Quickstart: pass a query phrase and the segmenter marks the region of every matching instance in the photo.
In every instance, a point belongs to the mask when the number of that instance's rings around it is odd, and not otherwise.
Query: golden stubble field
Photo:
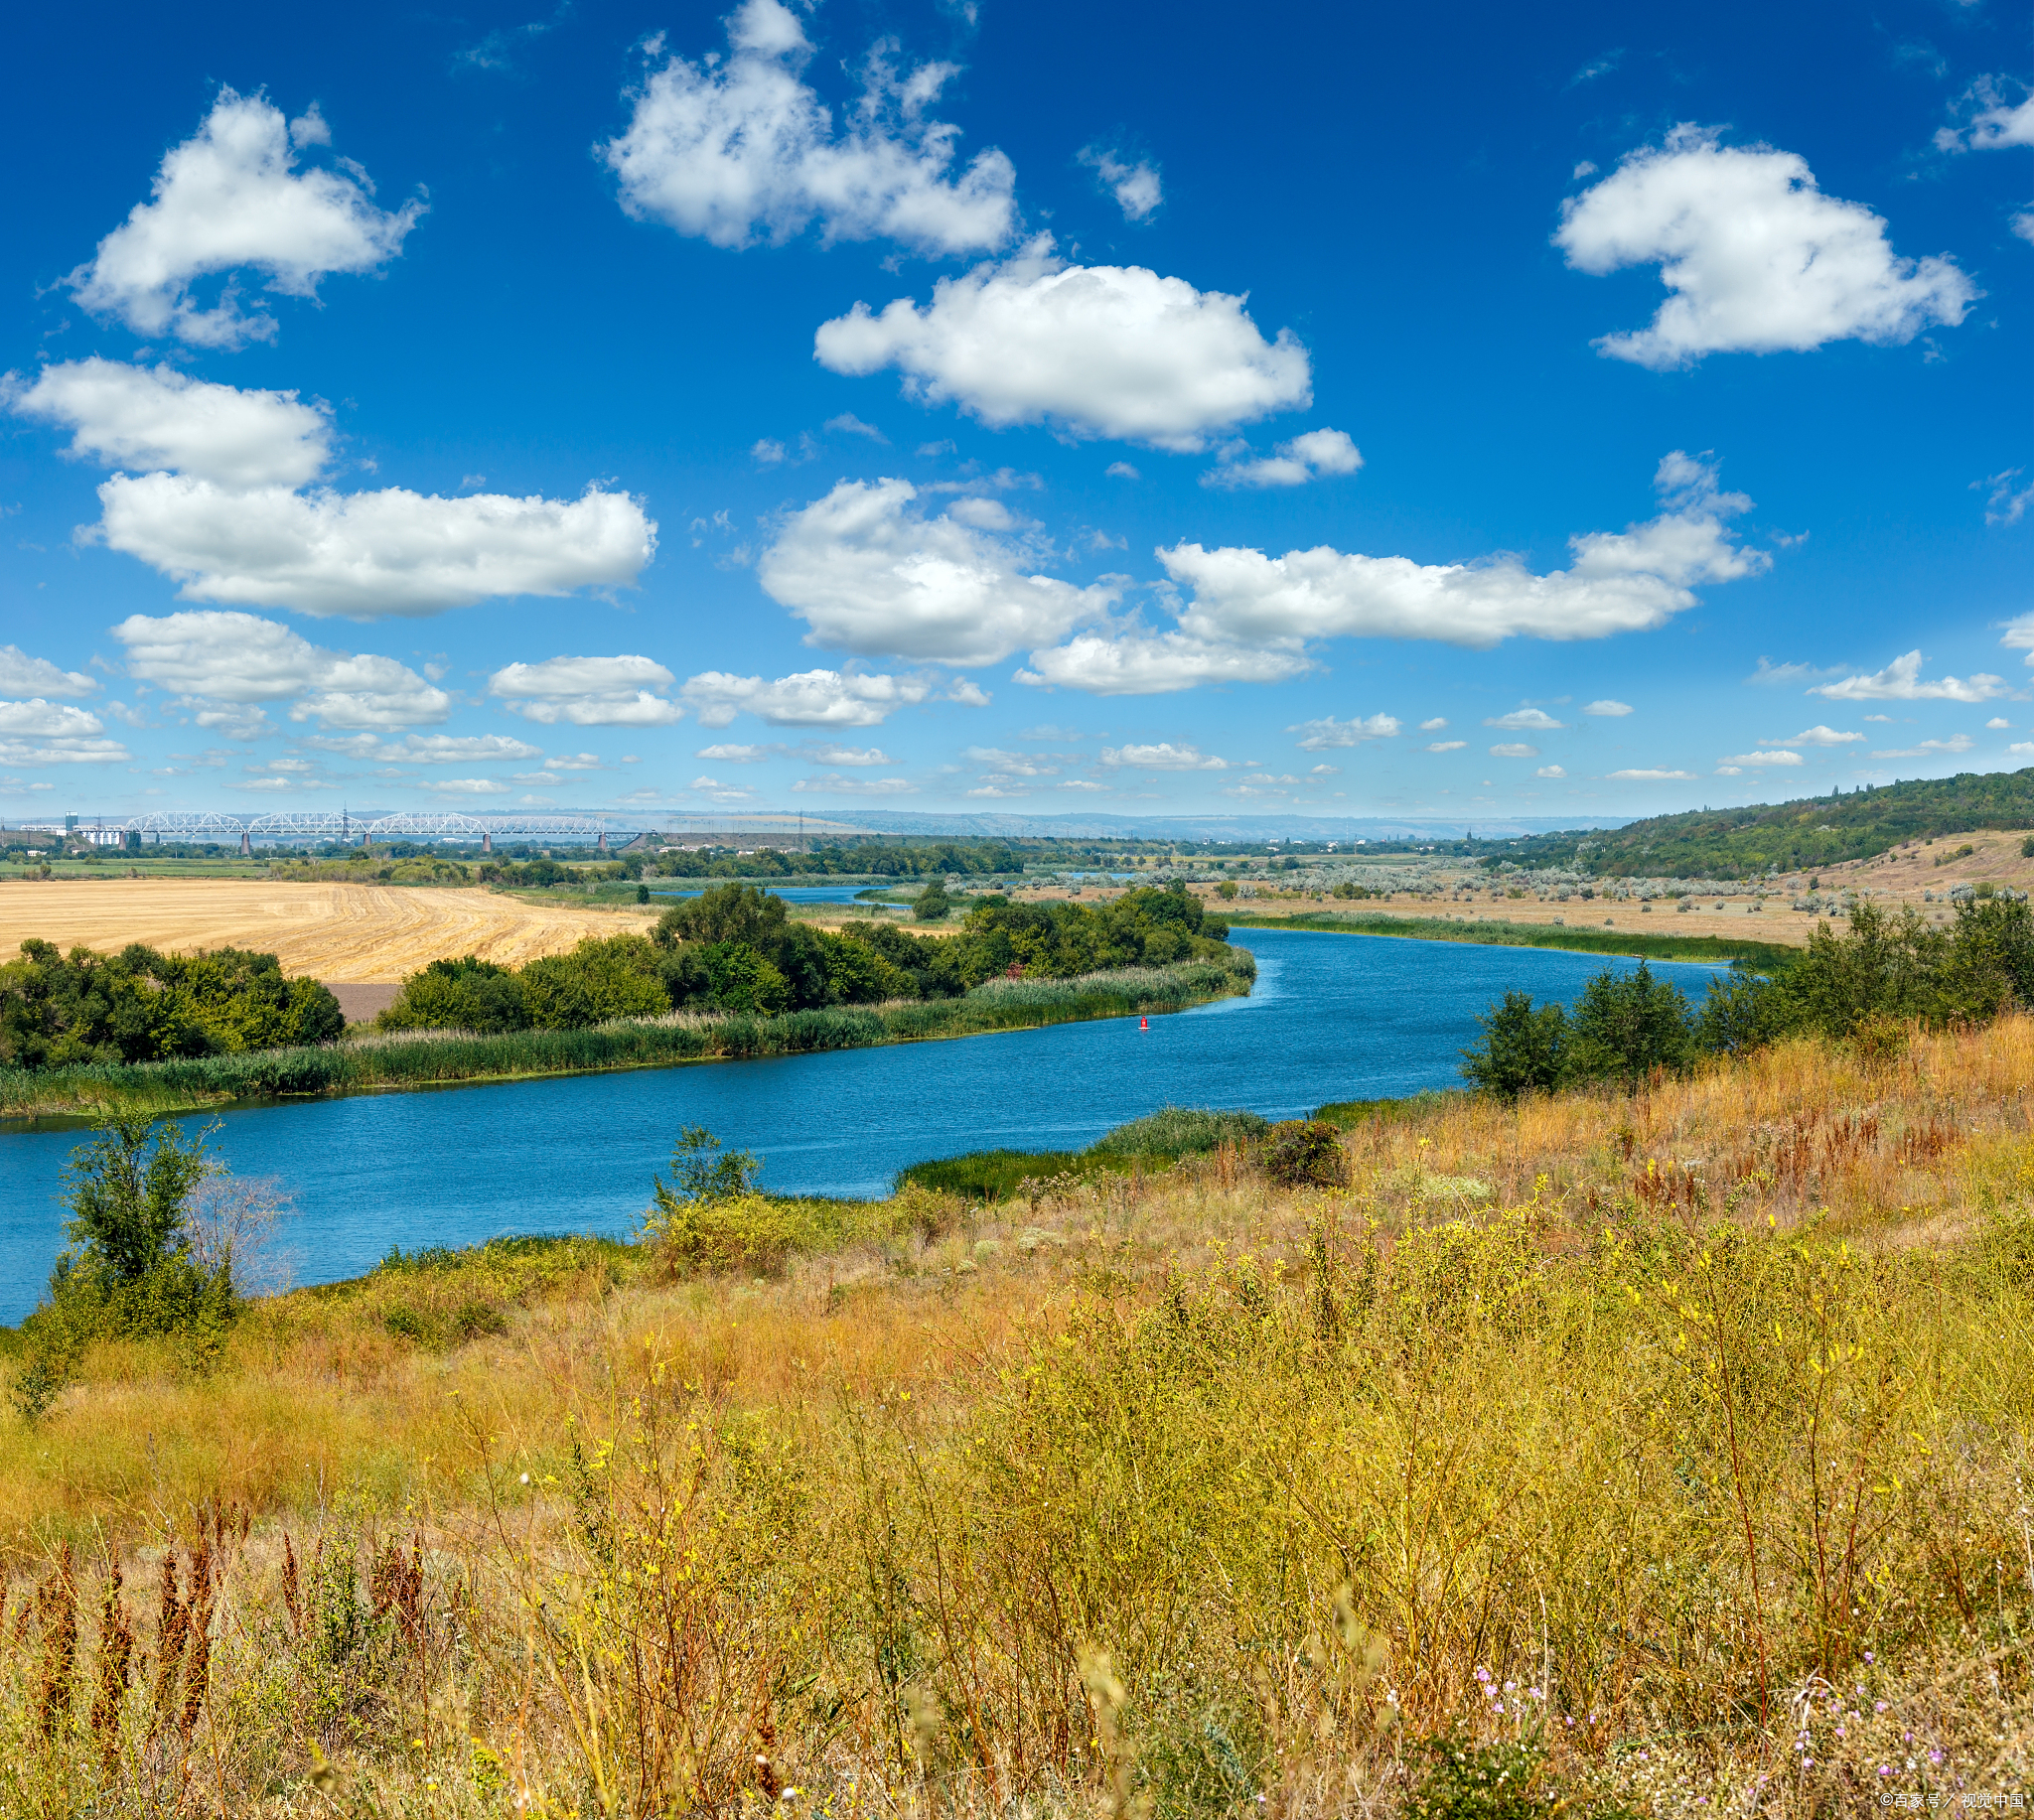
[[[276,953],[285,972],[332,982],[394,982],[432,960],[474,954],[507,965],[569,950],[586,936],[649,928],[654,911],[534,903],[478,889],[408,888],[363,884],[228,880],[102,880],[28,881],[0,885],[0,959],[12,959],[26,938],[47,939],[66,951],[77,945],[113,952],[135,940],[173,953],[232,946]]]

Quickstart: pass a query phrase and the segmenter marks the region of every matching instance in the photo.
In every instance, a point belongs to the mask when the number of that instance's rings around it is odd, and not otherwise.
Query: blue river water
[[[220,1115],[212,1146],[238,1176],[277,1179],[296,1204],[283,1236],[297,1283],[332,1281],[366,1270],[392,1246],[466,1245],[516,1232],[628,1231],[682,1127],[702,1123],[731,1145],[760,1153],[767,1189],[843,1195],[881,1195],[908,1163],[985,1148],[1072,1149],[1165,1104],[1249,1108],[1271,1118],[1296,1116],[1328,1101],[1394,1096],[1459,1084],[1459,1050],[1477,1036],[1476,1017],[1508,989],[1570,1002],[1595,971],[1638,963],[1537,949],[1274,930],[1236,930],[1261,968],[1253,995],[1151,1020],[1147,1032],[1132,1018],[863,1050],[239,1108]],[[36,1302],[62,1241],[61,1167],[85,1134],[75,1128],[0,1134],[0,1323],[17,1323]],[[1697,1000],[1714,968],[1684,962],[1656,968]]]

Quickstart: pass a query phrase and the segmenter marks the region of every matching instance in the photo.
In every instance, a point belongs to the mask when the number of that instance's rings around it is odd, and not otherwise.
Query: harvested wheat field
[[[475,954],[506,965],[570,950],[582,938],[650,926],[652,912],[533,903],[477,889],[405,888],[361,884],[228,880],[109,880],[26,882],[0,890],[0,957],[12,958],[24,940],[41,937],[67,950],[80,945],[107,952],[137,941],[175,953],[231,946],[276,953],[285,972],[334,982],[394,982],[433,959]]]

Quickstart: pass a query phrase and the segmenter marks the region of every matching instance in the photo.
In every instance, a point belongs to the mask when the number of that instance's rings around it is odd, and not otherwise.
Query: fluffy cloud
[[[633,496],[591,488],[576,501],[478,493],[454,499],[396,489],[354,494],[297,492],[276,486],[236,491],[196,476],[156,473],[134,478],[118,474],[98,489],[104,515],[92,535],[182,582],[180,598],[366,619],[428,615],[502,595],[563,595],[581,587],[632,584],[655,550],[655,527]]]
[[[416,201],[391,213],[374,206],[363,174],[296,168],[301,148],[330,138],[315,109],[293,125],[267,100],[223,87],[199,133],[164,156],[151,197],[100,242],[94,258],[67,278],[87,311],[121,320],[142,336],[172,335],[195,346],[231,347],[275,335],[275,320],[264,311],[243,312],[237,290],[228,283],[214,308],[202,309],[190,293],[194,280],[243,269],[263,274],[272,293],[311,298],[324,275],[370,271],[396,255],[424,207]]]
[[[1539,749],[1528,744],[1521,743],[1506,743],[1492,746],[1489,750],[1491,756],[1509,759],[1519,759],[1535,758],[1540,756]]]
[[[1722,766],[1740,768],[1753,767],[1800,767],[1804,762],[1799,753],[1782,749],[1756,751],[1744,754],[1727,756],[1717,762]]]
[[[1464,750],[1468,742],[1460,740],[1430,742],[1424,750],[1437,754]]]
[[[1642,781],[1692,780],[1696,774],[1688,770],[1658,769],[1629,769],[1611,771],[1608,775],[1611,779]]]
[[[1196,746],[1165,742],[1154,744],[1129,744],[1117,749],[1103,749],[1099,760],[1105,767],[1154,770],[1220,770],[1230,769],[1229,763],[1218,757],[1202,755]]]
[[[1451,724],[1446,717],[1433,717],[1419,723],[1419,732],[1435,732],[1444,730]]]
[[[1943,128],[1937,132],[1935,143],[1940,150],[1952,152],[1973,149],[1998,149],[2034,145],[2034,93],[2026,94],[2017,104],[2010,104],[2002,98],[2011,78],[1985,76],[1965,91],[1960,109],[1973,112],[1966,129]]]
[[[1821,194],[1804,158],[1769,147],[1726,148],[1714,131],[1682,124],[1662,145],[1633,152],[1610,177],[1565,204],[1556,241],[1576,269],[1600,275],[1631,265],[1658,264],[1671,295],[1647,330],[1603,337],[1594,345],[1607,355],[1662,369],[1691,364],[1712,351],[1807,350],[1838,339],[1904,344],[1931,323],[1960,324],[1979,292],[1948,256],[1900,259],[1888,243],[1885,222],[1866,207]]]
[[[1350,436],[1339,430],[1323,429],[1303,434],[1279,445],[1273,457],[1244,461],[1233,460],[1203,476],[1203,484],[1216,487],[1262,489],[1302,485],[1313,479],[1354,473],[1363,467],[1363,458]]]
[[[1549,765],[1537,769],[1534,773],[1535,777],[1547,779],[1560,779],[1566,776],[1565,769],[1558,765]]]
[[[1918,700],[1946,700],[1973,704],[1993,699],[2008,692],[2004,679],[1984,673],[1974,673],[1966,680],[1949,676],[1925,682],[1919,676],[1923,656],[1918,648],[1897,658],[1879,672],[1854,676],[1809,689],[1807,693],[1837,701]]]
[[[1056,649],[1034,651],[1020,678],[1108,693],[1156,692],[1210,681],[1279,681],[1310,667],[1307,640],[1343,636],[1426,638],[1483,648],[1515,635],[1574,640],[1650,629],[1694,603],[1693,583],[1735,580],[1764,571],[1771,558],[1738,545],[1724,520],[1750,507],[1744,495],[1718,491],[1713,469],[1676,451],[1662,461],[1655,485],[1669,510],[1618,533],[1592,532],[1570,538],[1571,567],[1537,576],[1510,555],[1475,563],[1421,565],[1407,558],[1347,554],[1325,546],[1272,558],[1255,549],[1182,544],[1157,552],[1174,583],[1191,591],[1176,630],[1154,634],[1134,626],[1106,634],[1085,634]]]
[[[451,696],[396,660],[372,654],[355,654],[314,645],[286,627],[240,612],[194,611],[160,617],[133,616],[110,629],[126,647],[129,672],[136,678],[177,692],[186,703],[196,705],[199,725],[216,725],[240,738],[266,729],[260,714],[244,712],[252,704],[296,698],[291,720],[314,720],[341,729],[389,729],[441,722],[453,704]],[[227,714],[209,704],[225,704],[244,711]]]
[[[296,392],[248,390],[194,379],[164,364],[150,369],[95,357],[44,367],[32,385],[12,374],[0,383],[0,399],[19,414],[59,424],[74,432],[68,454],[121,468],[180,471],[225,487],[302,486],[317,477],[329,459],[331,424],[324,409],[299,402]]]
[[[1032,651],[1026,668],[1015,671],[1015,680],[1033,686],[1065,686],[1099,695],[1147,694],[1177,691],[1203,684],[1281,682],[1313,667],[1303,651],[1282,648],[1252,649],[1235,643],[1199,638],[1176,630],[1153,633],[1133,630],[1104,634],[1083,633],[1061,645]]]
[[[872,483],[848,482],[790,517],[758,565],[765,591],[812,627],[806,641],[854,651],[966,665],[993,662],[1024,646],[1061,637],[1078,623],[1099,615],[1114,601],[1112,589],[1083,588],[1035,573],[1036,552],[995,532],[1014,521],[994,500],[962,499],[944,513],[930,517],[913,507],[919,490],[906,481],[885,479]]]
[[[1970,750],[1974,743],[1968,735],[1958,735],[1946,740],[1929,740],[1920,742],[1913,748],[1874,752],[1870,756],[1875,759],[1920,758],[1961,755]]]
[[[105,738],[102,724],[96,716],[72,705],[53,703],[39,697],[18,701],[0,701],[0,765],[40,767],[62,764],[118,762],[131,756],[117,741]]]
[[[304,738],[303,747],[363,762],[373,761],[390,764],[431,765],[525,761],[539,757],[541,749],[508,736],[494,735],[465,737],[444,735],[412,735],[402,741],[386,741],[368,733],[346,739],[317,736]],[[556,781],[555,777],[545,776],[544,781]]]
[[[748,712],[774,726],[874,727],[900,708],[926,701],[934,686],[925,678],[816,669],[772,680],[707,671],[688,680],[681,691],[704,726],[716,728],[730,724],[738,712]]]
[[[901,73],[892,67],[888,45],[872,51],[863,70],[863,92],[838,133],[829,111],[799,73],[813,50],[797,17],[777,0],[745,0],[728,21],[729,55],[694,64],[673,56],[636,93],[630,127],[601,151],[619,181],[623,208],[723,247],[740,248],[762,240],[781,243],[817,220],[826,240],[886,237],[931,253],[950,254],[999,246],[1014,224],[1014,168],[993,148],[955,172],[957,128],[926,115],[956,67],[933,63]]]
[[[926,404],[953,402],[995,428],[1048,420],[1073,435],[1140,441],[1180,450],[1199,450],[1209,432],[1311,403],[1308,353],[1288,329],[1266,344],[1247,314],[1242,297],[1208,292],[1141,267],[1069,266],[1053,255],[1050,235],[1040,235],[1011,260],[939,281],[929,306],[898,298],[877,315],[864,303],[816,331],[815,356],[832,371],[863,376],[893,365],[904,374],[907,394]]]
[[[1599,717],[1618,718],[1628,716],[1634,711],[1631,705],[1611,699],[1604,699],[1588,703],[1582,711],[1587,715]]]
[[[522,717],[541,725],[661,727],[682,719],[682,709],[662,696],[675,679],[668,669],[646,656],[622,655],[610,657],[562,656],[536,663],[511,663],[490,675],[489,692]]]
[[[1370,740],[1397,737],[1401,730],[1401,723],[1390,715],[1379,713],[1366,718],[1340,722],[1333,716],[1288,727],[1286,731],[1303,735],[1297,743],[1299,751],[1313,751],[1354,747]]]
[[[1488,727],[1517,731],[1547,731],[1562,730],[1565,724],[1537,708],[1526,707],[1498,717],[1486,718],[1483,724]]]
[[[67,672],[49,660],[29,655],[13,643],[0,645],[0,695],[13,697],[29,695],[71,697],[82,697],[96,692],[101,685],[81,672]]]
[[[1140,222],[1148,219],[1162,204],[1162,186],[1159,171],[1150,161],[1141,160],[1134,165],[1126,164],[1114,152],[1102,147],[1091,146],[1079,153],[1080,162],[1093,169],[1100,186],[1113,198],[1127,219]]]
[[[1834,747],[1863,741],[1866,736],[1855,732],[1839,732],[1818,724],[1790,737],[1784,744],[1790,745],[1808,745],[1819,747]]]
[[[824,776],[801,778],[792,784],[793,792],[812,792],[882,796],[916,792],[917,786],[902,777],[866,778],[846,777],[835,773]]]
[[[2005,648],[2026,650],[2030,653],[2025,660],[2030,666],[2034,666],[2034,612],[2029,612],[2004,623],[2001,644]]]

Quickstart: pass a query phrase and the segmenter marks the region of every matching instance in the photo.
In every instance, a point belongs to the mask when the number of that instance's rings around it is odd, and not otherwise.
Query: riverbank
[[[1679,935],[1663,932],[1526,922],[1332,910],[1268,916],[1223,905],[1220,914],[1235,929],[1268,928],[1526,947],[1657,960],[1691,961],[1727,964],[1740,959],[1760,971],[1784,967],[1802,953],[1797,944],[1711,935]]]
[[[0,1116],[11,1120],[93,1117],[118,1108],[157,1115],[214,1109],[237,1102],[408,1090],[885,1046],[1178,1010],[1250,991],[1255,959],[1239,947],[1226,961],[1116,970],[1066,980],[991,980],[960,998],[805,1011],[771,1017],[673,1015],[659,1020],[625,1021],[578,1031],[526,1031],[491,1036],[443,1032],[357,1038],[333,1045],[138,1064],[92,1064],[42,1070],[0,1069]]]
[[[253,1303],[211,1347],[126,1339],[94,1347],[32,1427],[0,1407],[0,1542],[12,1646],[0,1654],[0,1812],[141,1817],[199,1777],[218,1810],[269,1820],[319,1807],[466,1820],[579,1809],[601,1777],[639,1811],[786,1809],[919,1820],[1098,1813],[1117,1784],[1158,1813],[1477,1813],[1447,1775],[1517,1776],[1520,1813],[1707,1814],[1836,1814],[2028,1785],[2034,1586],[2025,1575],[2024,1468],[2034,1436],[2034,1234],[2020,1171],[2034,1022],[2015,1016],[1981,1031],[1918,1032],[1896,1060],[1801,1042],[1648,1088],[1504,1103],[1460,1094],[1346,1134],[1347,1193],[1283,1190],[1223,1152],[978,1207],[944,1194],[799,1211],[792,1244],[760,1226],[733,1268],[701,1270],[653,1246],[536,1238],[399,1256],[357,1280]]]

